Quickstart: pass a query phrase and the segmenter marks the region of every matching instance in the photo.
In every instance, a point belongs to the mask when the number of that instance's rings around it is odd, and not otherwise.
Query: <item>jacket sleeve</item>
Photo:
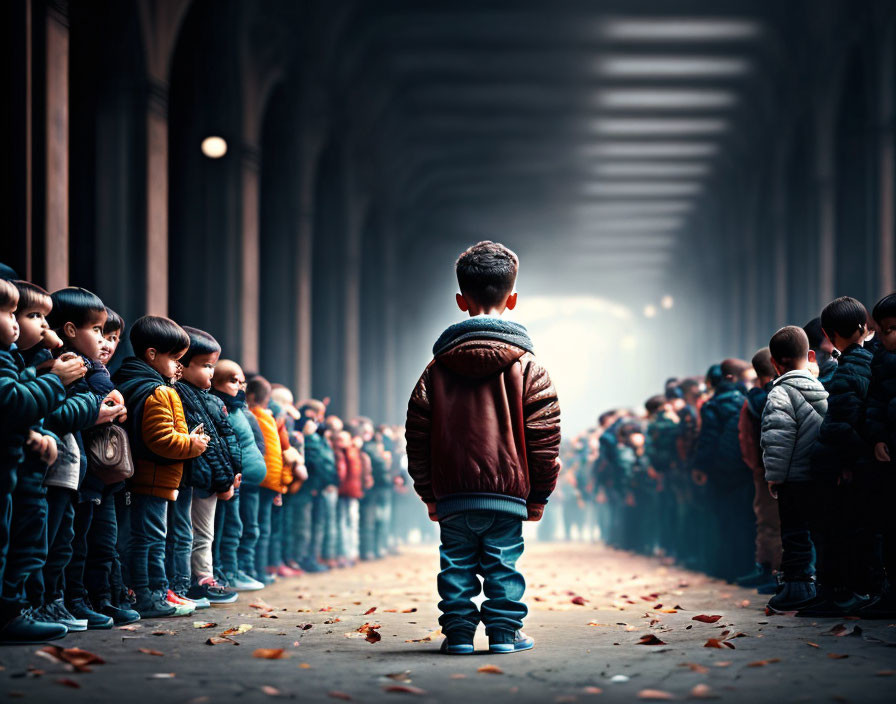
[[[436,501],[432,488],[431,455],[431,433],[432,411],[429,395],[430,365],[424,371],[417,383],[409,400],[405,430],[408,462],[408,471],[414,483],[414,489],[424,502],[431,503]]]
[[[878,443],[887,441],[887,419],[888,399],[878,376],[872,375],[868,393],[865,415],[864,433],[868,442],[872,447]],[[896,451],[896,448],[891,448],[891,452]]]
[[[755,422],[747,401],[745,401],[741,409],[738,420],[738,436],[741,452],[744,463],[753,471],[758,471],[762,466],[761,448],[756,447]]]
[[[157,455],[173,460],[186,460],[198,456],[203,453],[193,448],[176,392],[164,386],[159,386],[147,399],[144,406],[142,425],[143,441],[147,448]]]
[[[845,359],[837,369],[830,383],[827,413],[823,419],[811,458],[813,470],[822,473],[835,473],[852,467],[868,453],[869,448],[863,435],[870,370],[866,371],[868,353],[862,350],[844,355]]]
[[[718,413],[711,403],[707,402],[701,408],[700,412],[701,420],[700,429],[697,439],[694,461],[695,468],[708,474],[712,473],[718,448],[718,442],[721,432],[721,423]]]
[[[266,454],[266,445],[260,425],[257,419],[252,413],[247,410],[244,414],[251,429],[257,447],[263,458]]]
[[[92,426],[96,421],[99,413],[100,399],[90,391],[73,394],[67,397],[64,402],[46,417],[45,426],[60,437],[68,433],[75,433]]]
[[[16,368],[4,364],[0,369],[0,407],[6,422],[27,428],[33,425],[65,401],[65,388],[59,378],[54,374],[36,375],[33,369],[27,369],[20,374]]]
[[[779,483],[787,480],[793,454],[796,446],[798,431],[795,409],[786,390],[779,385],[773,388],[769,394],[762,418],[760,443],[762,447],[766,481]]]
[[[523,411],[525,422],[525,441],[530,483],[530,492],[526,502],[532,504],[545,504],[556,485],[560,468],[558,459],[561,436],[560,431],[560,407],[556,391],[546,370],[533,358],[527,367],[524,379]]]

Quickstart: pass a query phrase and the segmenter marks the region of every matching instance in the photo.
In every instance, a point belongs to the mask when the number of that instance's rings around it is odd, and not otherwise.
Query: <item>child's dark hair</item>
[[[16,285],[5,279],[0,278],[0,310],[13,309],[20,305],[21,295]]]
[[[742,360],[734,358],[727,358],[720,363],[720,370],[723,378],[730,377],[737,377],[748,367],[747,363]]]
[[[19,279],[19,277],[15,270],[11,267],[3,263],[0,263],[0,280],[14,281]]]
[[[682,397],[695,390],[698,390],[700,386],[700,382],[698,380],[691,378],[687,378],[682,380],[679,386],[681,393]]]
[[[803,329],[807,336],[809,341],[809,349],[818,352],[825,339],[820,317],[815,317],[804,325]]]
[[[763,377],[769,377],[773,378],[777,376],[776,371],[772,363],[772,357],[770,349],[767,346],[757,351],[751,359],[752,366],[758,376]]]
[[[184,329],[172,320],[166,317],[148,315],[140,318],[135,322],[130,331],[129,338],[136,356],[142,359],[148,349],[152,348],[162,354],[169,354],[189,349],[190,339]]]
[[[720,364],[712,364],[706,372],[705,379],[707,385],[714,388],[716,386],[720,383],[723,377],[722,369]]]
[[[45,315],[49,313],[53,307],[53,302],[50,293],[38,285],[26,281],[19,280],[11,282],[18,291],[18,313],[37,308],[43,309]]]
[[[878,325],[882,325],[882,321],[886,318],[896,318],[896,293],[892,293],[879,300],[875,305],[872,312],[872,317]]]
[[[106,335],[114,332],[118,332],[119,336],[124,333],[125,323],[122,317],[116,312],[107,306],[106,309],[107,317],[102,334]]]
[[[482,306],[491,307],[500,305],[506,296],[512,292],[518,272],[519,262],[517,255],[502,244],[489,241],[483,241],[472,246],[462,253],[456,263],[456,271],[459,287],[463,295],[468,296]]]
[[[649,398],[645,403],[645,408],[650,415],[654,414],[658,411],[667,403],[668,399],[662,395],[656,395]]]
[[[81,287],[67,287],[51,293],[52,307],[46,318],[51,329],[60,330],[66,323],[70,322],[79,328],[84,326],[100,313],[105,314],[106,308],[100,298],[91,292]]]
[[[858,331],[866,327],[868,319],[868,314],[864,305],[858,300],[848,296],[844,296],[836,299],[827,305],[823,310],[820,317],[821,327],[832,341],[835,333],[844,338],[850,338]]]
[[[198,355],[220,354],[221,350],[221,346],[212,335],[199,329],[183,325],[183,329],[187,334],[189,338],[189,347],[186,352],[180,360],[183,366],[188,366],[193,358]]]
[[[796,360],[805,359],[810,349],[808,337],[802,328],[795,326],[785,326],[777,331],[772,337],[769,344],[769,352],[776,363],[783,367],[791,367]]]
[[[255,401],[259,401],[269,398],[272,392],[271,384],[262,375],[257,375],[247,382],[246,393],[247,397],[252,397]]]

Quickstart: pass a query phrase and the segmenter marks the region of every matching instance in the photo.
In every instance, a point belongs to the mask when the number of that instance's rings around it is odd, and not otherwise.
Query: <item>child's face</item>
[[[104,311],[91,312],[90,317],[83,326],[77,327],[72,323],[65,323],[62,329],[65,344],[92,361],[101,361],[101,352],[106,343],[103,334],[103,330],[108,314]]]
[[[215,377],[214,382],[215,389],[229,396],[236,397],[240,391],[246,389],[246,381],[242,370],[237,367],[232,373],[222,378]]]
[[[50,312],[47,306],[34,306],[16,312],[19,329],[18,345],[21,350],[28,350],[43,342],[50,330],[45,315]]]
[[[215,369],[220,353],[216,353],[196,355],[190,360],[189,364],[183,367],[182,379],[201,389],[210,389]]]
[[[879,339],[886,350],[892,352],[896,351],[896,317],[888,317],[882,319],[880,323],[880,335]]]
[[[106,364],[114,356],[120,341],[120,330],[116,330],[104,334],[104,343],[101,349],[99,362]]]
[[[180,358],[186,353],[186,349],[169,353],[159,353],[155,348],[148,348],[144,357],[145,361],[164,378],[170,380],[178,378],[182,368],[179,362]]]
[[[16,315],[16,306],[12,305],[0,310],[0,344],[4,347],[8,347],[15,343],[19,338],[20,334],[20,327]]]

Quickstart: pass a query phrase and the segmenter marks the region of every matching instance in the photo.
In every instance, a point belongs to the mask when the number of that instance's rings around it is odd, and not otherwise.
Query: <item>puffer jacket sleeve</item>
[[[701,408],[700,413],[701,421],[699,434],[697,440],[694,461],[694,468],[711,475],[715,465],[718,448],[718,443],[722,430],[720,417],[715,405],[708,401]]]
[[[142,425],[144,443],[149,450],[159,456],[173,460],[184,460],[199,456],[202,452],[192,447],[190,438],[180,401],[174,390],[168,387],[160,386],[147,399],[144,406]]]
[[[526,503],[540,505],[546,503],[550,495],[555,489],[560,469],[558,458],[561,438],[560,427],[560,405],[555,388],[546,370],[531,356],[524,371],[523,411],[525,423],[525,439],[530,485],[530,492]]]
[[[78,432],[94,425],[98,417],[100,406],[100,399],[90,391],[72,394],[68,396],[65,401],[47,416],[44,425],[60,437],[66,434]]]
[[[283,422],[279,422],[277,426],[281,447],[284,452],[291,447],[289,438],[289,434]],[[282,487],[287,487],[292,483],[295,478],[292,471],[292,467],[284,461],[282,466],[281,483]]]
[[[6,423],[14,424],[24,428],[30,427],[65,401],[65,388],[59,378],[54,374],[37,375],[31,367],[20,374],[11,361],[7,365],[5,358],[0,366],[0,408]]]
[[[796,415],[791,399],[785,388],[779,384],[770,391],[762,417],[760,442],[762,447],[766,481],[779,483],[787,480],[793,454],[795,450],[799,430]]]
[[[432,410],[429,396],[430,364],[418,380],[409,400],[405,430],[408,462],[408,471],[414,483],[414,489],[424,502],[431,503],[436,501],[432,487],[431,458],[431,434]]]

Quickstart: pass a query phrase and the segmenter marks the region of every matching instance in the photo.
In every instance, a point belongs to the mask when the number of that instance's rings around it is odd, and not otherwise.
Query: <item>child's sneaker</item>
[[[798,611],[808,606],[817,599],[816,586],[813,581],[783,581],[777,593],[768,602],[768,608],[775,613]]]
[[[73,632],[86,631],[88,627],[87,619],[77,618],[68,611],[65,606],[62,597],[43,606],[32,613],[32,617],[38,621],[48,623],[56,623],[66,626],[69,632]]]
[[[237,591],[255,591],[263,589],[265,585],[249,576],[242,571],[225,574],[227,581],[231,588]]]
[[[474,653],[473,639],[473,635],[455,633],[453,634],[446,634],[440,648],[442,653],[456,655],[465,655]]]
[[[205,603],[217,605],[233,603],[238,599],[238,595],[235,591],[221,586],[211,577],[205,577],[195,584],[191,586],[187,594],[187,598],[196,601],[205,601]]]
[[[112,618],[115,625],[119,626],[129,624],[140,620],[140,614],[136,611],[130,608],[129,601],[127,607],[113,605],[110,601],[101,602],[98,609],[100,613]]]
[[[177,610],[175,606],[167,601],[163,592],[160,591],[149,594],[145,599],[138,598],[134,605],[134,609],[139,613],[141,619],[158,618],[169,617],[177,615]]]
[[[68,611],[77,619],[86,620],[88,629],[98,629],[102,630],[111,629],[114,624],[113,619],[109,616],[98,612],[92,609],[82,597],[71,601],[67,606]]]
[[[168,603],[175,608],[174,616],[185,616],[193,614],[197,608],[196,603],[191,600],[181,597],[169,589],[166,594],[165,598]]]
[[[36,619],[31,609],[25,609],[18,615],[0,627],[0,644],[7,645],[22,645],[27,644],[32,645],[62,638],[68,633],[68,629],[63,625],[57,622],[48,622],[40,619]]]
[[[494,631],[489,634],[489,652],[499,654],[505,654],[524,651],[534,648],[536,642],[532,638],[527,636],[521,631]]]

